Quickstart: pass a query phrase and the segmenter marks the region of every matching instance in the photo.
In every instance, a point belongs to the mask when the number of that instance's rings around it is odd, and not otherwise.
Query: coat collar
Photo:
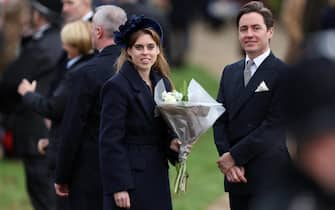
[[[231,120],[238,112],[253,94],[257,87],[262,81],[266,81],[269,77],[270,78],[273,73],[271,70],[274,64],[273,62],[275,58],[273,54],[271,53],[258,68],[257,70],[250,80],[246,87],[242,86],[238,86],[237,88],[239,93],[240,93],[232,105],[232,109],[230,115]],[[243,71],[244,67],[244,60],[238,64],[239,71]],[[242,75],[241,82],[243,79],[243,73],[237,75]]]
[[[134,90],[136,99],[140,104],[149,120],[153,120],[155,104],[153,94],[142,79],[137,71],[134,67],[133,64],[128,61],[123,65],[123,66],[120,71],[120,75],[121,73],[128,81],[133,90]],[[162,78],[163,78],[161,74],[154,70],[151,70],[150,74],[150,78],[153,86],[154,87],[158,81]]]
[[[106,56],[112,54],[120,54],[121,48],[116,45],[110,45],[108,46],[107,46],[101,50],[102,51],[98,53],[97,56]]]

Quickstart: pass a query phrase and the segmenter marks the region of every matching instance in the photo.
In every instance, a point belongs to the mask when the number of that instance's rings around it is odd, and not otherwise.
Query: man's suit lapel
[[[246,87],[240,88],[235,88],[239,91],[236,96],[237,96],[236,100],[233,102],[232,107],[230,113],[230,119],[232,119],[254,93],[258,86],[262,81],[266,81],[270,76],[271,78],[271,67],[274,56],[271,53],[263,62],[258,68],[254,75],[252,77]],[[243,72],[241,75],[243,82]]]
[[[155,104],[154,103],[152,95],[142,79],[135,69],[134,69],[133,65],[128,62],[122,67],[120,74],[121,73],[126,77],[134,91],[135,96],[140,105],[149,121],[153,121],[153,112]]]

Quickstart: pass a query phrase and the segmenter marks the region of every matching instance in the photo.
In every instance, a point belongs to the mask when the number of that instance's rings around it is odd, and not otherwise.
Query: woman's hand
[[[21,96],[23,96],[28,92],[35,92],[36,88],[36,83],[35,79],[31,84],[27,79],[23,79],[19,85],[17,91]]]
[[[176,152],[179,152],[180,146],[182,143],[179,139],[175,138],[170,142],[170,149]]]
[[[120,192],[114,193],[114,199],[117,206],[121,208],[125,208],[129,209],[131,205],[130,203],[130,199],[129,194],[127,191],[124,191]]]
[[[179,152],[180,148],[180,145],[183,143],[178,139],[176,138],[172,140],[170,144],[170,149],[176,152]],[[190,152],[192,148],[192,146],[193,145],[189,144],[187,146],[188,151]]]

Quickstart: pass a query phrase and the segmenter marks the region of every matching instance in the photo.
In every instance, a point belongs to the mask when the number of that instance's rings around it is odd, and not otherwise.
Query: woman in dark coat
[[[120,32],[115,33],[115,42],[123,48],[117,64],[118,73],[105,84],[102,90],[102,105],[100,135],[100,153],[104,194],[104,210],[130,209],[137,210],[172,210],[169,182],[168,169],[168,155],[172,151],[178,151],[179,142],[169,130],[163,119],[155,114],[155,104],[153,94],[155,85],[160,79],[164,80],[166,87],[171,90],[172,84],[169,78],[169,66],[165,59],[161,45],[163,36],[160,25],[152,19],[134,16],[120,27]]]
[[[47,97],[36,92],[36,82],[30,82],[24,78],[18,88],[18,93],[23,96],[22,99],[24,104],[32,110],[51,121],[51,128],[49,134],[49,139],[40,139],[38,145],[39,153],[46,154],[48,159],[50,172],[53,175],[55,168],[56,156],[59,142],[58,141],[60,133],[60,126],[68,97],[68,93],[71,91],[72,76],[76,71],[86,64],[89,59],[92,58],[92,45],[91,40],[90,23],[82,21],[78,21],[72,22],[64,26],[61,32],[61,38],[64,49],[67,53],[69,61],[67,67],[67,71],[63,80],[59,84],[51,96]],[[65,209],[64,205],[63,207],[59,207],[59,209]]]

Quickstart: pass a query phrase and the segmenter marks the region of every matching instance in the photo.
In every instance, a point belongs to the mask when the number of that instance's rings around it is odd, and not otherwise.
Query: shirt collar
[[[92,10],[90,11],[82,17],[82,20],[87,21],[91,18],[92,18],[93,14],[94,14]]]
[[[41,38],[46,30],[50,28],[50,25],[48,24],[46,24],[38,28],[38,30],[34,33],[33,38],[33,39],[37,40]]]
[[[69,69],[82,57],[81,55],[76,57],[75,57],[71,59],[67,62],[66,68]]]
[[[253,61],[257,68],[261,65],[264,60],[269,56],[271,51],[270,48],[267,50],[262,54],[253,59]],[[248,56],[247,54],[245,62],[247,63],[250,59],[251,60]]]

